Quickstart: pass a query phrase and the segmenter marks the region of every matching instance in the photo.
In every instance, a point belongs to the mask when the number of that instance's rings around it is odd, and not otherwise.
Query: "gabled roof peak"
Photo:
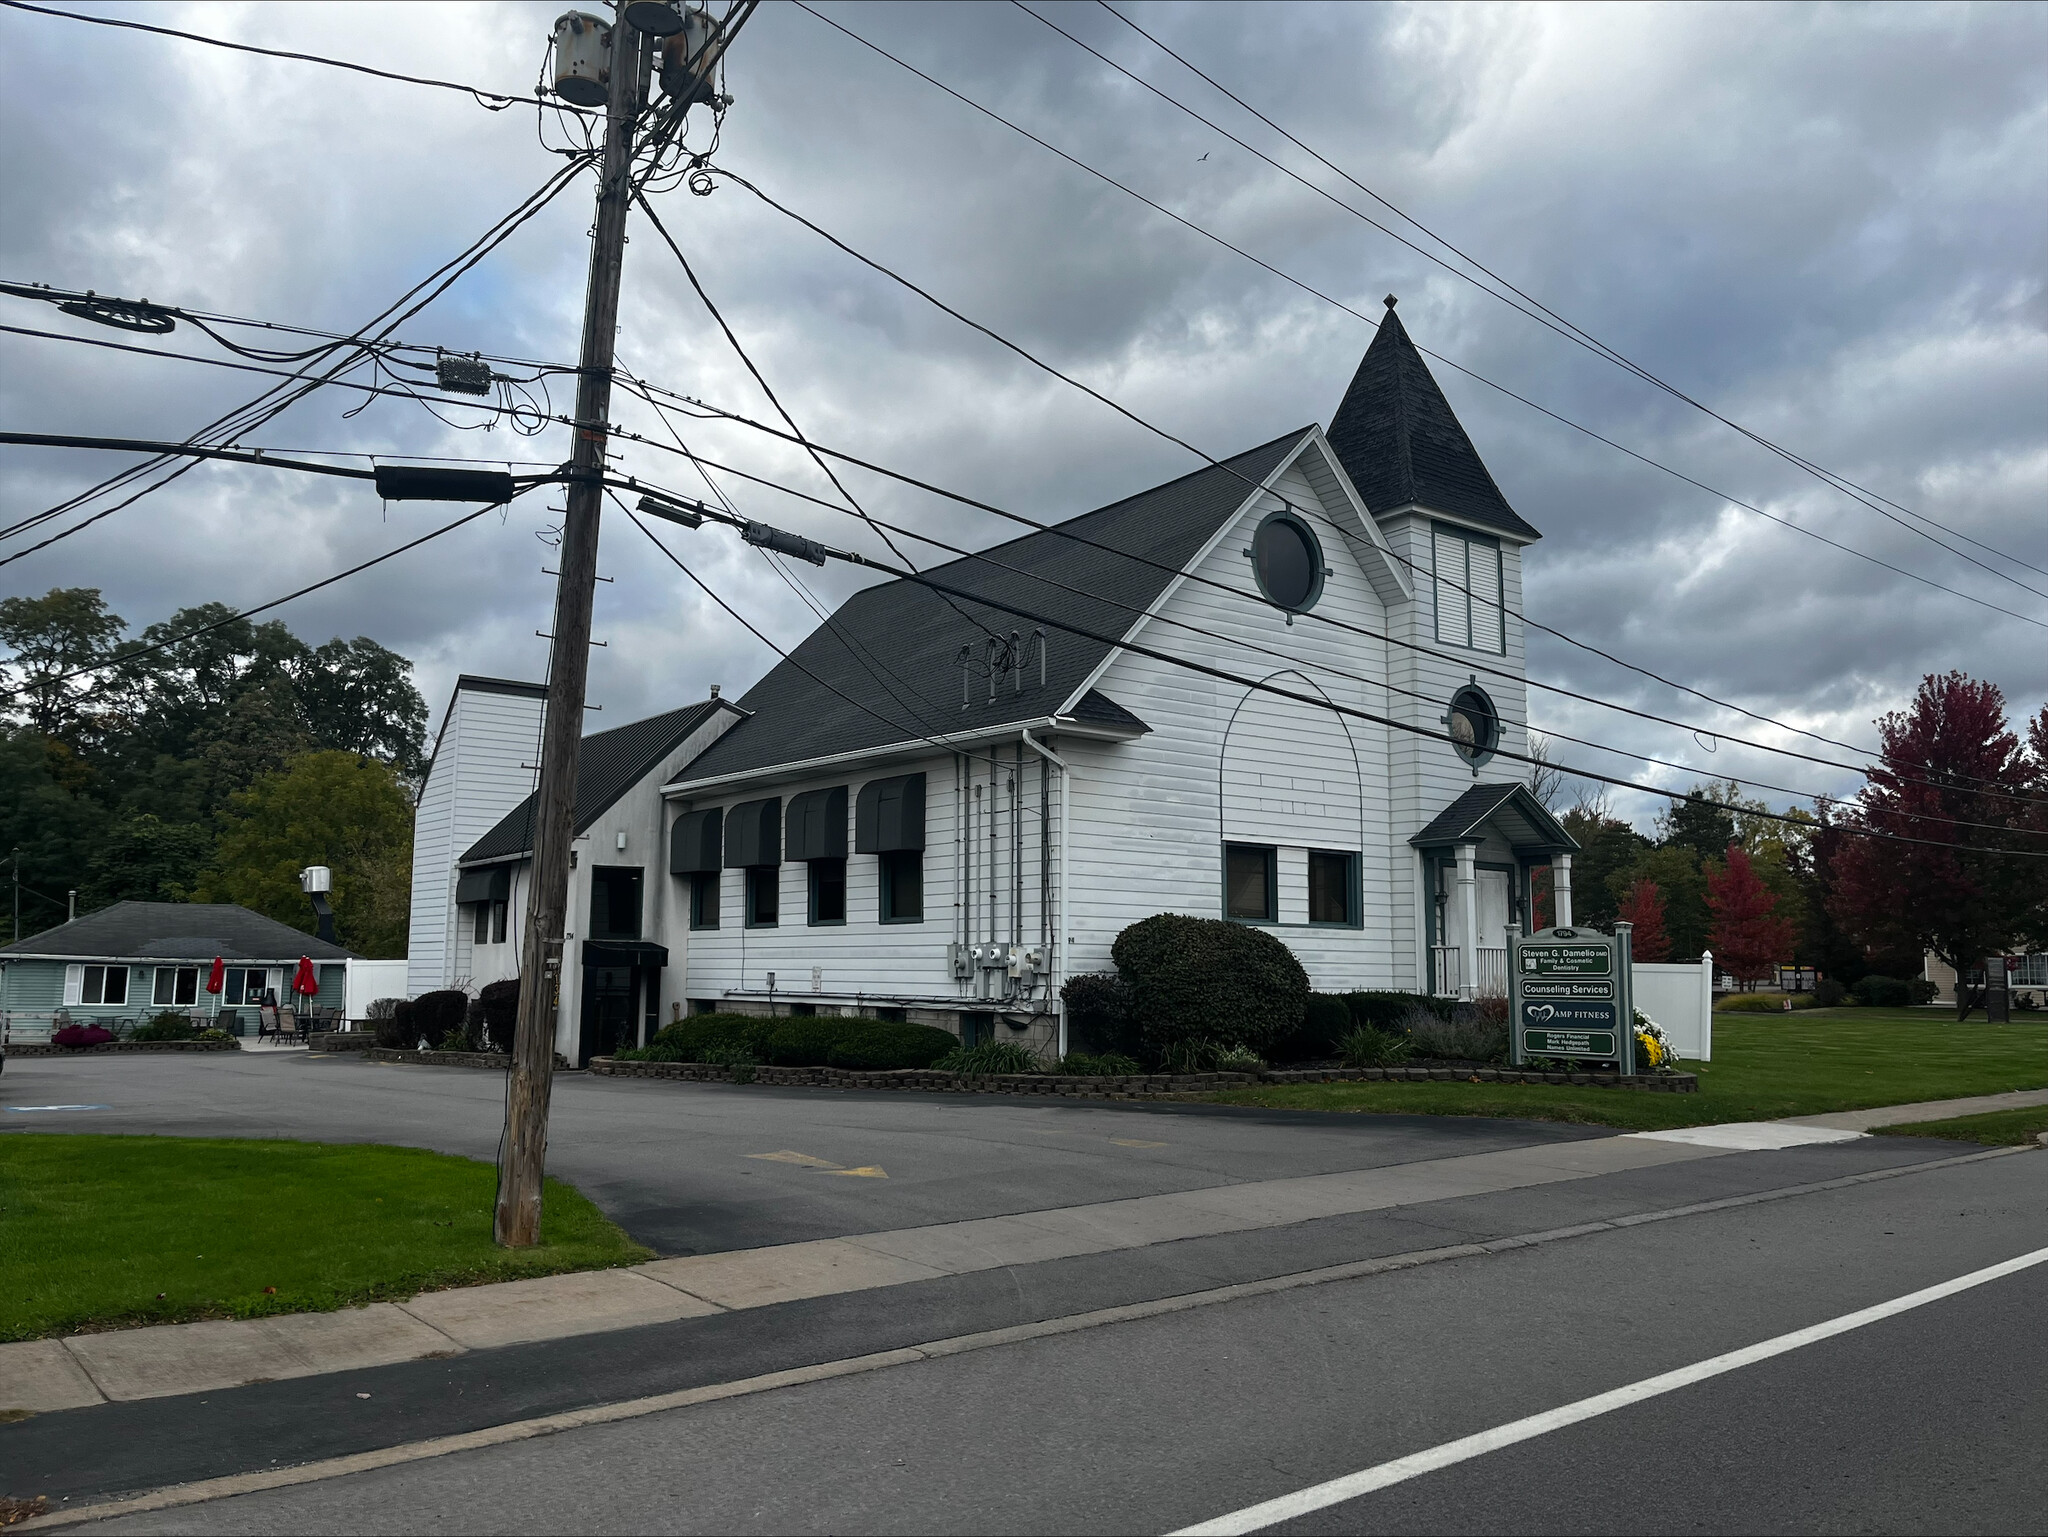
[[[1395,311],[1397,297],[1389,293],[1380,327],[1332,420],[1327,437],[1370,511],[1376,514],[1413,503],[1530,541],[1541,536],[1508,505]]]

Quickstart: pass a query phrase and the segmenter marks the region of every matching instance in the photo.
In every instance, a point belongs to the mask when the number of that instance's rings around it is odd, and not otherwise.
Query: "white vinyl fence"
[[[346,980],[344,1014],[349,1021],[356,1022],[366,1019],[368,1005],[378,998],[407,996],[407,961],[351,959],[346,964]]]
[[[1636,963],[1631,967],[1636,1008],[1666,1030],[1680,1058],[1702,1061],[1711,1061],[1713,963],[1710,951],[1692,964]]]

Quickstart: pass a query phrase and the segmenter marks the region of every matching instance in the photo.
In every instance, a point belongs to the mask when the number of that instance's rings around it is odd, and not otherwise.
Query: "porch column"
[[[1460,960],[1459,999],[1465,1002],[1472,1001],[1478,972],[1477,949],[1475,845],[1459,843],[1456,847],[1456,882],[1463,921]]]
[[[1572,926],[1571,854],[1567,853],[1556,853],[1552,857],[1554,910],[1555,927],[1563,928]]]

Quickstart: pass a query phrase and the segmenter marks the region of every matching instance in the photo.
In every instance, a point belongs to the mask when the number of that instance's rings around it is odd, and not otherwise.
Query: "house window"
[[[1320,543],[1305,521],[1290,512],[1278,511],[1267,515],[1256,532],[1249,550],[1257,583],[1268,601],[1291,614],[1312,608],[1322,592],[1325,569]]]
[[[714,930],[719,927],[720,872],[714,869],[695,872],[690,877],[690,925],[692,929]]]
[[[1226,917],[1233,920],[1252,922],[1272,922],[1275,918],[1276,850],[1272,846],[1225,845],[1225,893]]]
[[[846,916],[846,862],[844,858],[821,858],[808,861],[809,909],[809,922],[813,925],[843,924]]]
[[[230,968],[225,973],[223,985],[223,1003],[229,1005],[257,1005],[263,1002],[267,984],[267,971],[263,968]]]
[[[601,940],[638,940],[641,936],[643,871],[638,867],[596,867],[592,871],[590,929],[589,938]]]
[[[197,967],[156,967],[154,976],[153,1003],[159,1006],[181,1006],[195,1004],[197,996],[199,973]]]
[[[125,966],[86,965],[83,969],[80,1002],[84,1004],[99,1004],[118,1005],[126,1003],[129,977],[129,969]]]
[[[1489,760],[1498,746],[1501,734],[1498,713],[1487,694],[1474,684],[1458,691],[1444,720],[1455,751],[1475,770]]]
[[[487,901],[474,904],[473,913],[473,943],[480,945],[490,943],[490,905]]]
[[[923,917],[922,850],[897,850],[879,855],[879,916],[882,923],[921,922]]]
[[[501,900],[491,903],[491,943],[505,943],[507,938],[509,903]]]
[[[1359,906],[1358,854],[1351,852],[1311,850],[1308,855],[1308,908],[1310,924],[1337,926],[1356,926],[1360,923]]]
[[[1435,637],[1440,643],[1505,655],[1502,552],[1498,540],[1437,524],[1433,529]]]
[[[745,879],[746,909],[746,926],[751,928],[779,926],[779,865],[748,866]]]

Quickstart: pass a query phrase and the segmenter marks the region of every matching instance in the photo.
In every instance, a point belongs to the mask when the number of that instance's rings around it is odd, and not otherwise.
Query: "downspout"
[[[1011,780],[1011,943],[1013,948],[1022,944],[1022,911],[1023,873],[1021,844],[1022,822],[1022,798],[1024,786],[1024,748],[1021,741],[1016,745]]]
[[[970,922],[969,854],[968,799],[962,754],[955,753],[953,757],[955,772],[955,898],[957,942],[960,947],[958,954],[964,954],[968,941]],[[960,980],[956,974],[951,980],[957,986]]]
[[[1025,730],[1020,739],[1060,772],[1060,844],[1057,913],[1057,922],[1051,926],[1053,947],[1049,954],[1049,991],[1052,998],[1059,999],[1065,978],[1065,954],[1069,937],[1065,929],[1070,921],[1068,903],[1071,835],[1070,798],[1071,771],[1065,761]],[[1067,1022],[1062,1001],[1057,1011],[1058,1022],[1056,1052],[1061,1058],[1067,1054],[1068,1040]],[[1048,831],[1042,828],[1042,840]]]

